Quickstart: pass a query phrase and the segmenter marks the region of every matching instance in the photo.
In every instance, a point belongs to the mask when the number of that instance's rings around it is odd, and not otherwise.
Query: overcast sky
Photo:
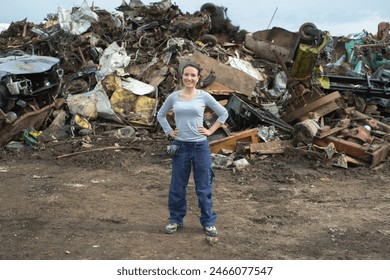
[[[321,1],[309,0],[275,0],[271,1],[255,0],[220,0],[204,1],[182,0],[172,0],[182,12],[194,13],[205,3],[210,2],[227,8],[227,15],[235,25],[250,32],[267,29],[276,26],[295,32],[304,22],[313,22],[319,29],[328,31],[335,36],[341,36],[359,32],[365,30],[376,35],[378,23],[382,21],[390,22],[390,1],[378,0],[336,0]],[[27,17],[28,21],[39,23],[43,21],[47,14],[56,13],[59,7],[69,10],[75,6],[80,6],[84,0],[31,0],[27,1],[17,0],[0,0],[0,23],[6,23],[22,20]],[[121,5],[122,0],[87,0],[89,5],[94,4],[110,12],[115,12],[115,8]],[[160,1],[145,1],[142,3],[147,4]]]

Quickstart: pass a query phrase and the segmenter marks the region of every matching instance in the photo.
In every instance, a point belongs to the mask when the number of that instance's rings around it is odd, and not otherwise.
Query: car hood
[[[46,56],[28,55],[24,55],[22,56],[14,56],[0,57],[0,77],[12,74],[16,75],[27,74],[42,73],[51,69],[55,65],[59,63],[60,59],[53,57]]]

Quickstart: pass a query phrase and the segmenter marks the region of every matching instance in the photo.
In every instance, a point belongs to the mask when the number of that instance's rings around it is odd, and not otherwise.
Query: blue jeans
[[[180,146],[179,152],[172,158],[172,173],[168,201],[168,207],[170,214],[170,222],[174,222],[183,225],[183,219],[187,212],[186,190],[190,176],[191,170],[193,168],[193,175],[198,202],[198,206],[201,211],[200,222],[203,227],[215,225],[217,215],[212,208],[212,183],[214,175],[212,165],[209,145],[207,140],[200,142],[184,142],[175,140],[174,144]]]

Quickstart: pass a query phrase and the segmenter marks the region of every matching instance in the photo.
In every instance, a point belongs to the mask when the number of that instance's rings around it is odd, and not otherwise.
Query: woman
[[[207,236],[213,237],[217,236],[217,230],[215,226],[216,220],[216,214],[212,208],[212,181],[214,176],[211,159],[210,150],[207,137],[211,135],[225,122],[228,117],[228,111],[220,104],[207,92],[196,88],[200,78],[200,66],[191,62],[187,62],[184,66],[181,73],[183,89],[172,92],[167,98],[157,114],[157,118],[163,130],[167,136],[173,140],[173,144],[179,148],[172,159],[172,171],[168,202],[168,207],[170,214],[170,222],[165,228],[165,233],[173,233],[183,226],[183,219],[187,213],[186,190],[192,168],[196,192],[198,199],[198,205],[201,211],[200,222]],[[216,122],[208,129],[203,126],[204,111],[206,107],[211,108],[218,116]],[[168,122],[166,116],[171,109],[173,109],[175,121],[175,129],[172,128]]]

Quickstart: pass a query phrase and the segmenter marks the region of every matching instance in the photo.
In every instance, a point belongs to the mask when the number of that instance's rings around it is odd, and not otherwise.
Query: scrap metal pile
[[[180,87],[180,69],[189,59],[198,63],[202,66],[200,87],[211,93],[229,112],[229,120],[209,140],[213,154],[247,155],[294,152],[332,162],[337,166],[347,167],[349,163],[375,166],[389,158],[390,108],[390,52],[389,23],[381,22],[375,35],[364,32],[346,37],[335,37],[319,29],[312,23],[304,23],[296,33],[279,27],[250,33],[232,24],[225,8],[207,2],[192,14],[183,12],[169,0],[165,0],[147,5],[138,0],[121,3],[115,14],[90,5],[86,2],[70,11],[59,8],[57,13],[48,15],[44,22],[37,25],[24,20],[11,23],[8,29],[0,33],[0,147],[6,147],[23,138],[22,144],[32,146],[77,136],[102,135],[113,132],[118,136],[136,137],[138,130],[157,134],[162,133],[155,118],[158,109],[169,93]],[[205,126],[210,125],[215,117],[211,112],[205,111]]]

